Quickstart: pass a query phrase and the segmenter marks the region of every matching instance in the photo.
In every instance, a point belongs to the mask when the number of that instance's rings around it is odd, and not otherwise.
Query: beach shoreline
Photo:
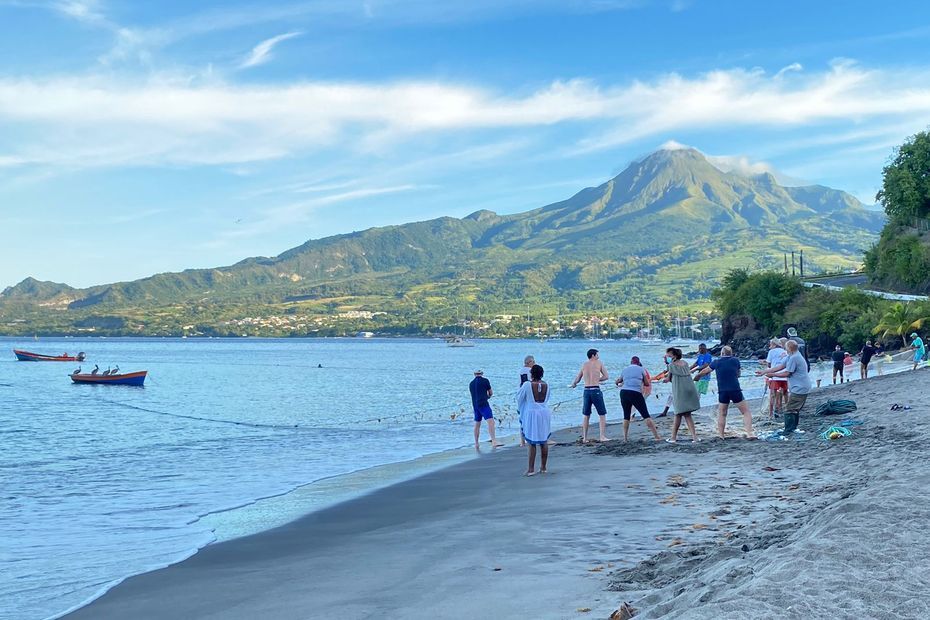
[[[606,617],[626,599],[645,617],[712,617],[724,607],[732,617],[769,617],[776,612],[792,617],[826,610],[803,596],[793,605],[751,597],[754,607],[745,607],[723,595],[742,574],[751,584],[755,566],[771,547],[786,544],[812,511],[824,512],[847,500],[862,477],[855,475],[858,451],[887,442],[888,424],[901,424],[904,416],[885,413],[890,405],[930,378],[930,372],[919,370],[815,390],[802,417],[803,440],[779,442],[713,441],[673,446],[651,442],[642,423],[633,428],[630,444],[576,445],[577,428],[561,430],[551,458],[552,477],[521,478],[525,456],[521,450],[505,449],[372,492],[266,532],[208,546],[184,562],[128,579],[100,598],[65,618],[167,617],[226,618],[363,617],[455,617],[492,610],[500,617]],[[825,420],[812,415],[816,405],[827,398],[867,399],[854,416],[865,424],[853,428],[853,437],[830,444],[815,437]],[[825,479],[823,453],[837,455],[843,468],[852,469],[841,484]],[[697,417],[703,438],[708,438],[713,428],[706,409]],[[908,414],[915,422],[926,405],[911,397]],[[731,427],[739,427],[738,416],[730,415]],[[532,536],[526,522],[539,524]],[[667,437],[667,422],[659,426]]]

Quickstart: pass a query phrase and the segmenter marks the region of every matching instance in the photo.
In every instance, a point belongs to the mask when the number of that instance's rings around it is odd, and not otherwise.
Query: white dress
[[[547,384],[543,382],[536,383],[529,381],[523,384],[517,394],[517,408],[523,435],[528,443],[534,445],[543,445],[547,443],[551,433],[551,413],[548,404],[551,393]]]

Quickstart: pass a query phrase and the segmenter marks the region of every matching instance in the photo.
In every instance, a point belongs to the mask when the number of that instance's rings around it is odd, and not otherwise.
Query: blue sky
[[[930,9],[925,2],[738,2],[726,0],[478,0],[454,3],[419,0],[325,0],[302,2],[130,2],[126,0],[0,0],[0,289],[29,276],[84,286],[188,268],[227,265],[249,256],[277,254],[310,238],[445,215],[461,216],[482,208],[509,214],[554,202],[611,177],[637,157],[671,142],[695,146],[725,169],[778,170],[784,178],[838,187],[871,202],[892,147],[930,123]]]

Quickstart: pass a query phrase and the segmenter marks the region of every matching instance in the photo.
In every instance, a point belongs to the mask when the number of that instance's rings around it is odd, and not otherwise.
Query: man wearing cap
[[[795,327],[791,327],[787,329],[788,339],[797,343],[799,351],[805,361],[808,371],[810,371],[810,364],[807,352],[805,339],[799,337]]]
[[[482,419],[487,420],[488,431],[492,447],[497,447],[504,444],[498,444],[495,435],[495,423],[493,417],[493,413],[488,401],[493,396],[493,392],[490,382],[483,375],[483,371],[479,369],[474,371],[474,379],[470,382],[469,386],[473,407],[475,424],[474,425],[475,448],[479,450],[479,445],[480,427]]]
[[[785,437],[792,437],[798,426],[800,413],[805,404],[812,387],[806,362],[799,352],[797,343],[789,340],[786,344],[787,357],[779,366],[766,370],[757,371],[757,375],[769,377],[785,377],[788,381],[789,396],[785,408],[784,415],[785,427],[781,434]]]
[[[606,408],[600,383],[609,379],[604,363],[600,362],[598,349],[588,349],[587,354],[588,360],[584,363],[570,387],[575,388],[580,381],[584,380],[582,442],[586,444],[589,425],[589,419],[593,408],[597,410],[599,420],[600,442],[610,440],[606,435]]]
[[[913,357],[914,364],[913,369],[916,370],[919,363],[925,358],[926,351],[924,343],[917,333],[910,333],[910,338],[912,339],[911,348],[915,350],[914,359]]]

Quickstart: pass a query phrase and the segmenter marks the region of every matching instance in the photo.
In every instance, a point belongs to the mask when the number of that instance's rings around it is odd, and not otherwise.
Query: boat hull
[[[73,382],[77,384],[118,385],[143,386],[145,379],[147,375],[147,371],[139,371],[139,372],[111,375],[72,374],[70,376]]]
[[[21,350],[13,350],[14,353],[18,361],[28,361],[67,362],[79,362],[84,360],[86,358],[81,354],[74,356],[67,355],[53,356],[39,354]]]

